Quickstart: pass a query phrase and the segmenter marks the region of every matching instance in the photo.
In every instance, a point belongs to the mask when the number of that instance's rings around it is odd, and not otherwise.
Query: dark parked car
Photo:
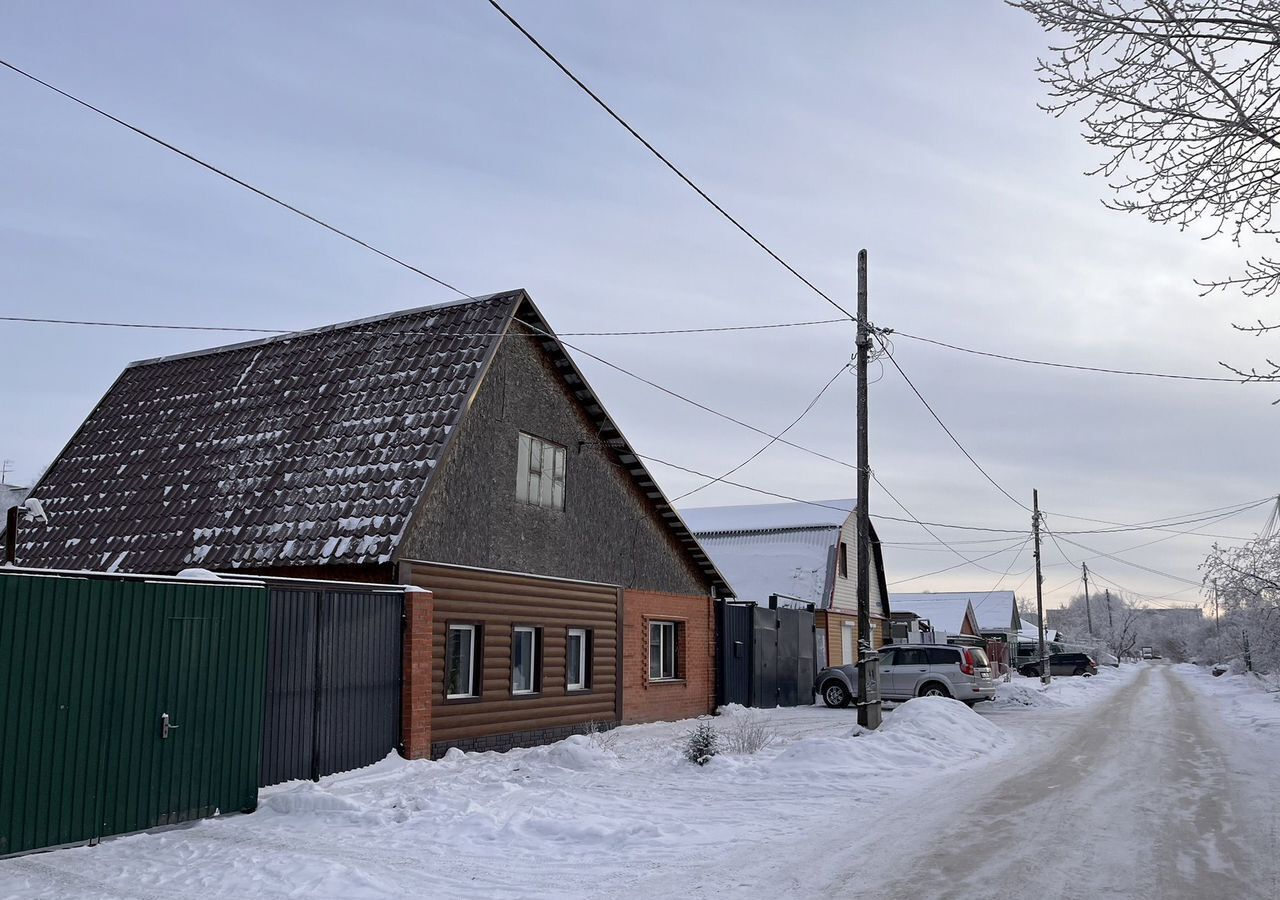
[[[1084,653],[1064,653],[1052,653],[1049,658],[1050,675],[1055,676],[1091,676],[1096,675],[1098,671],[1096,661]],[[1020,674],[1029,677],[1039,677],[1041,673],[1039,660],[1023,665],[1019,670]]]

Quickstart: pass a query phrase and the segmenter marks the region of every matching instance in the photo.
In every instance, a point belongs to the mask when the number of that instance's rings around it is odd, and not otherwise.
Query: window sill
[[[590,687],[566,687],[565,692],[568,695],[578,695],[591,694],[594,690]]]
[[[651,678],[647,681],[651,685],[682,685],[686,683],[686,679],[682,678]]]
[[[446,696],[443,702],[447,704],[463,704],[480,702],[483,698],[475,694],[465,696]]]
[[[522,692],[511,691],[508,697],[512,700],[520,700],[535,699],[544,695],[541,691],[520,691]]]

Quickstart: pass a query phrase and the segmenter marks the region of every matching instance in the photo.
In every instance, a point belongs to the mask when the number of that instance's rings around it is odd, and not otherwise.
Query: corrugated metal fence
[[[267,591],[263,586],[134,578],[26,574],[0,571],[0,854],[84,841],[256,806],[266,650]]]
[[[265,786],[293,779],[311,779],[372,764],[398,747],[400,740],[401,707],[403,593],[397,591],[288,587],[272,584],[271,595],[264,726],[260,783]]]

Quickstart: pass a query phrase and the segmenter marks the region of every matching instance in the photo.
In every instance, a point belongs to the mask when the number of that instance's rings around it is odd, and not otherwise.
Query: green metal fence
[[[99,838],[256,806],[266,650],[267,590],[261,586],[103,576],[43,575],[0,570],[0,855]]]

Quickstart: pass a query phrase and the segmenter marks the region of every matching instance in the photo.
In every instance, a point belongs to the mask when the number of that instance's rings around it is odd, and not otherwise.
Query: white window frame
[[[588,689],[589,641],[587,629],[579,628],[568,628],[566,636],[566,691],[582,691]],[[579,674],[579,680],[575,682],[569,680],[572,641],[575,636],[579,639],[579,651],[577,655]]]
[[[649,627],[650,652],[648,663],[650,681],[672,681],[679,680],[679,623],[675,621],[661,620],[650,620]],[[669,634],[671,651],[672,671],[668,674],[664,671],[667,657],[668,639],[663,634]],[[659,671],[655,673],[653,665],[653,649],[656,644],[658,648]]]
[[[521,431],[518,438],[516,497],[518,501],[531,505],[552,509],[564,510],[567,461],[567,449],[563,446]]]
[[[511,667],[511,691],[513,695],[527,695],[537,693],[538,683],[538,628],[531,626],[514,626],[512,632]],[[516,647],[518,636],[524,634],[528,634],[530,655],[529,660],[529,685],[526,689],[517,687]]]
[[[446,666],[448,666],[448,646],[453,632],[465,632],[468,636],[468,643],[467,668],[465,672],[465,691],[457,693],[446,693],[446,699],[464,699],[478,696],[475,692],[476,640],[476,626],[468,624],[449,624],[446,644]],[[446,691],[450,672],[446,669],[445,675],[446,685]]]

